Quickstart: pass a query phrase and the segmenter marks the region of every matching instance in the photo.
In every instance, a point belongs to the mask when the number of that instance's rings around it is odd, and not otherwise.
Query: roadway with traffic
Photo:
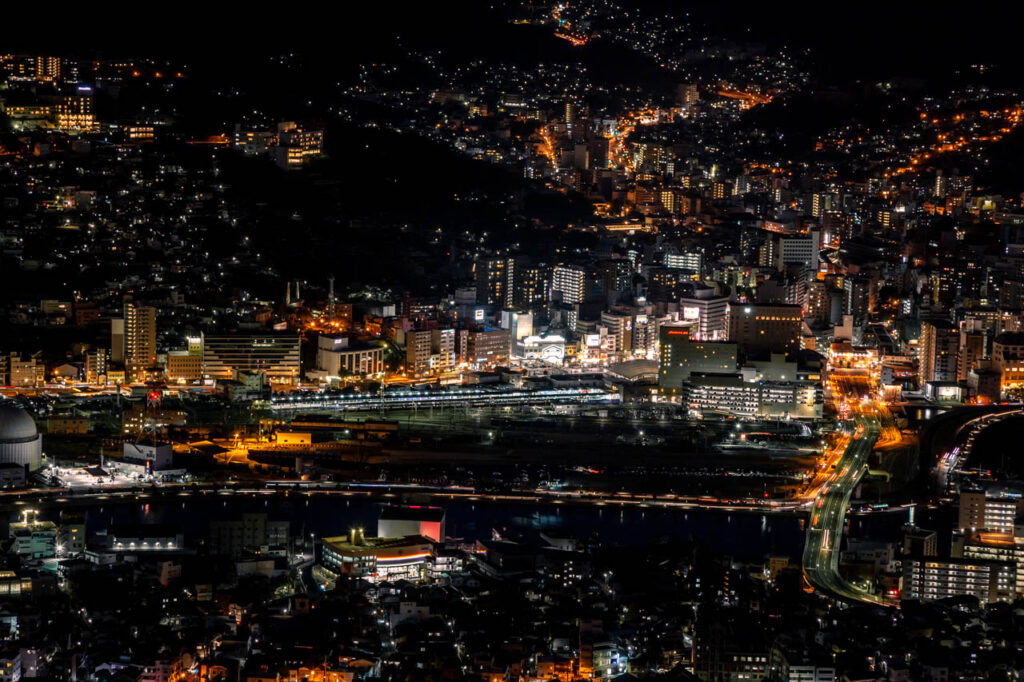
[[[869,367],[845,367],[829,376],[828,387],[839,415],[853,415],[854,430],[846,444],[845,448],[832,469],[833,475],[819,490],[815,500],[810,504],[811,514],[804,547],[803,566],[805,577],[814,588],[843,601],[892,606],[898,605],[895,601],[863,590],[844,578],[839,571],[839,558],[843,533],[853,491],[868,468],[868,458],[876,445],[897,443],[901,437],[886,406],[876,398],[878,388]]]
[[[847,601],[871,603],[890,606],[894,605],[892,601],[867,592],[855,586],[840,575],[838,564],[842,536],[853,490],[867,469],[868,458],[881,432],[880,420],[875,417],[859,417],[855,419],[856,431],[837,465],[837,474],[812,505],[811,520],[808,528],[803,558],[804,573],[812,586],[837,598]]]

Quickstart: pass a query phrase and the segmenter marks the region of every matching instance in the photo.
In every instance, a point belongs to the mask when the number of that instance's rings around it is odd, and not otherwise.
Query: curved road
[[[881,421],[875,417],[856,417],[857,430],[836,466],[837,474],[811,507],[811,521],[808,527],[803,558],[804,574],[813,587],[844,601],[869,603],[887,606],[895,606],[894,602],[861,590],[840,576],[838,569],[839,550],[847,512],[853,490],[867,469],[868,457],[881,433]]]

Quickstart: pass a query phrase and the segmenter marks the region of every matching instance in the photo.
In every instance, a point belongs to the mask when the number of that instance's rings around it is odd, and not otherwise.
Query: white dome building
[[[41,438],[34,420],[26,411],[16,406],[0,403],[0,464],[7,464],[11,463],[26,466],[30,471],[40,468],[42,455]]]

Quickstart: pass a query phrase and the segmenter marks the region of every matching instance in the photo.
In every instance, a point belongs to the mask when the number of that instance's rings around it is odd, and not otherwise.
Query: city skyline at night
[[[766,682],[1016,680],[1024,668],[1024,473],[1015,436],[1024,419],[1024,90],[1008,8],[687,2],[672,0],[502,0],[498,2],[279,8],[169,7],[144,26],[136,9],[42,23],[35,8],[12,8],[0,46],[0,573],[0,682],[59,680],[118,682]]]

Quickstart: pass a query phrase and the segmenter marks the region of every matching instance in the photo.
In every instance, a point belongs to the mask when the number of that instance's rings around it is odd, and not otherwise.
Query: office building
[[[748,418],[758,417],[773,418],[820,419],[822,414],[822,397],[818,386],[810,382],[784,381],[745,381],[741,374],[692,372],[682,385],[680,402],[692,410],[703,413],[712,412]]]
[[[968,371],[966,381],[969,392],[978,402],[989,404],[1000,401],[1002,396],[1002,373],[990,367],[978,366]]]
[[[801,307],[796,305],[739,304],[733,303],[728,306],[727,339],[736,344],[739,350],[745,353],[796,353],[800,348],[801,333],[803,321]]]
[[[681,390],[683,382],[688,379],[691,372],[724,373],[734,373],[737,368],[737,347],[735,343],[702,341],[692,340],[692,325],[662,325],[659,331],[659,388],[667,392],[677,392]]]
[[[508,361],[510,353],[510,331],[505,329],[484,329],[482,330],[468,330],[465,336],[465,349],[461,353],[463,361],[478,367],[489,367],[504,364]]]
[[[406,371],[412,374],[422,374],[430,370],[431,342],[432,335],[430,330],[413,330],[405,333],[406,358],[405,363]]]
[[[431,347],[430,368],[434,371],[447,371],[454,368],[456,364],[455,341],[455,329],[435,329],[431,331]]]
[[[300,371],[300,337],[296,334],[262,334],[249,334],[207,335],[203,337],[203,353],[204,375],[213,380],[233,380],[238,372],[251,373],[263,372],[272,384],[294,384],[298,382]]]
[[[818,322],[829,322],[831,318],[831,294],[825,282],[820,280],[811,280],[806,283],[805,299],[804,306],[804,316]]]
[[[534,331],[533,325],[534,317],[532,313],[526,312],[519,312],[508,310],[503,310],[500,315],[499,322],[501,328],[507,330],[509,334],[510,355],[515,356],[521,356],[521,344],[522,340],[529,336],[532,336]]]
[[[564,361],[566,354],[566,339],[559,335],[550,334],[545,336],[533,335],[525,337],[521,340],[522,357],[529,361],[534,361],[553,366],[560,366]]]
[[[415,375],[424,374],[430,372],[440,372],[447,371],[455,367],[456,362],[455,343],[456,335],[454,329],[434,329],[432,330],[414,330],[405,333],[406,351],[406,371]]]
[[[789,236],[779,237],[775,265],[777,269],[782,270],[791,265],[802,265],[812,272],[816,271],[819,263],[820,241],[819,231],[813,230],[806,235],[800,236]]]
[[[347,336],[333,335],[320,335],[318,339],[317,358],[317,367],[325,372],[328,377],[338,377],[344,375],[362,377],[379,374],[384,371],[383,347],[376,344],[353,343]]]
[[[182,384],[203,380],[203,358],[201,354],[193,354],[186,350],[174,350],[168,352],[165,371],[166,377],[169,382]]]
[[[780,637],[770,651],[767,680],[783,680],[787,682],[833,682],[837,679],[835,666],[831,661],[831,656],[820,653],[816,657],[803,643],[788,637]]]
[[[726,339],[728,296],[718,296],[714,287],[698,287],[691,296],[684,296],[679,299],[679,306],[683,319],[687,321],[694,320],[697,324],[695,334],[696,340],[709,341],[722,341]]]
[[[605,336],[609,343],[608,351],[614,353],[621,357],[631,356],[633,349],[633,331],[634,315],[628,312],[601,311],[600,324],[605,331]]]

